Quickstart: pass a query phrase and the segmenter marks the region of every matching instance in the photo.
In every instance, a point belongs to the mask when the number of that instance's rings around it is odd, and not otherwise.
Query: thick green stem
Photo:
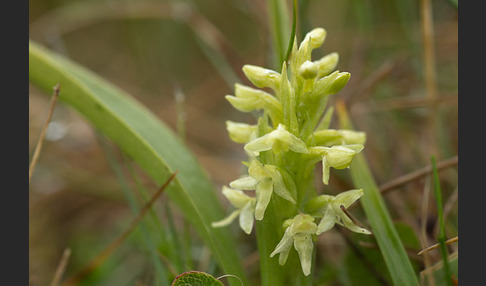
[[[278,221],[276,214],[275,204],[272,199],[263,219],[263,220],[256,222],[256,233],[258,249],[260,257],[261,285],[264,286],[276,286],[285,285],[284,281],[285,275],[284,268],[278,264],[278,257],[271,258],[270,255],[275,248],[283,234],[281,230],[281,222]]]

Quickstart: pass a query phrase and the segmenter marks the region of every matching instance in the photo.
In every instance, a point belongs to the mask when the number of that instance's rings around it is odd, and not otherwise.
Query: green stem
[[[278,286],[285,285],[284,281],[285,274],[284,270],[285,268],[279,265],[277,256],[271,258],[270,255],[278,244],[283,233],[280,229],[277,217],[276,218],[277,209],[275,206],[274,200],[271,200],[264,217],[262,221],[256,221],[256,231],[257,243],[260,259],[261,285],[268,286]]]

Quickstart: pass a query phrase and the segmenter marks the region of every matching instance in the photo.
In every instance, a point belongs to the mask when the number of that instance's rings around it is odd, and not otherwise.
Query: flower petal
[[[243,208],[252,198],[247,195],[243,192],[239,190],[233,189],[226,186],[223,186],[222,191],[223,195],[229,200],[232,205],[239,209]]]
[[[325,156],[323,156],[322,161],[322,171],[323,173],[322,177],[323,183],[327,185],[329,181],[330,171],[330,166],[328,162],[327,161],[327,157]]]
[[[352,149],[342,145],[335,145],[328,150],[328,154],[326,156],[327,162],[328,162],[330,166],[336,169],[344,169],[348,167],[353,159],[357,152]],[[351,146],[358,146],[356,145],[348,145]]]
[[[270,257],[273,257],[275,254],[280,253],[279,260],[279,264],[281,265],[285,264],[285,263],[290,252],[291,247],[293,242],[293,239],[291,235],[290,237],[290,230],[288,227],[285,232],[283,237],[276,247],[274,251],[270,254]]]
[[[273,191],[273,184],[271,179],[264,179],[259,181],[256,187],[256,197],[255,218],[258,220],[262,220],[264,216],[264,213],[270,201]]]
[[[360,198],[364,193],[363,189],[354,189],[356,190],[351,190],[343,192],[337,195],[334,200],[336,204],[340,205],[344,205],[345,208],[347,208]]]
[[[226,128],[229,134],[230,139],[235,142],[238,143],[247,143],[257,137],[257,126],[255,125],[251,125],[243,123],[239,123],[231,121],[227,120],[229,121],[226,121]]]
[[[323,216],[321,220],[318,225],[318,230],[317,228],[316,234],[318,235],[331,229],[335,225],[336,221],[336,215],[330,205],[326,205],[328,206],[324,207]]]
[[[272,176],[273,189],[277,195],[295,204],[297,202],[296,201],[292,194],[287,188],[283,180],[281,173],[277,170],[276,171]]]
[[[268,87],[272,88],[275,92],[279,90],[279,86],[281,75],[275,71],[257,66],[251,65],[244,65],[242,69],[247,78],[257,87],[261,88]]]
[[[297,251],[298,252],[301,264],[302,270],[305,276],[307,276],[310,274],[312,257],[313,245],[312,236],[309,234],[296,234],[294,237],[294,246]]]
[[[253,227],[254,219],[254,202],[249,201],[246,205],[245,205],[241,211],[239,218],[239,223],[240,227],[245,233],[250,234]]]
[[[344,226],[350,230],[357,233],[367,234],[371,234],[371,232],[364,228],[360,227],[353,222],[348,216],[341,211],[342,214],[340,215],[341,221],[337,221],[337,223],[342,225]]]
[[[219,227],[223,227],[228,225],[232,223],[235,218],[240,214],[240,209],[233,211],[229,216],[219,221],[211,223],[211,226],[216,228]]]
[[[237,189],[244,190],[255,190],[257,184],[257,180],[250,176],[244,176],[229,183],[230,187]]]
[[[256,152],[261,152],[269,150],[271,150],[274,143],[274,139],[270,136],[271,132],[262,136],[251,141],[244,146],[245,151]]]

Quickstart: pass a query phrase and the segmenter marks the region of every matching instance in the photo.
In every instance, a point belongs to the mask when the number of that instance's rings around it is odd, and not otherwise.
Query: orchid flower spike
[[[223,186],[222,192],[223,194],[237,210],[233,211],[229,216],[222,220],[217,222],[212,222],[212,227],[221,227],[226,226],[232,223],[237,216],[239,216],[239,223],[240,227],[245,233],[250,234],[253,227],[253,219],[255,207],[255,203],[256,199],[249,196],[240,190],[233,189],[226,186]]]
[[[298,214],[292,219],[286,221],[283,225],[289,225],[286,229],[283,237],[269,257],[272,257],[279,253],[279,264],[281,265],[285,264],[291,249],[292,244],[298,253],[301,264],[302,270],[305,276],[310,275],[313,246],[312,235],[313,233],[314,235],[318,228],[314,222],[314,218],[307,214]]]

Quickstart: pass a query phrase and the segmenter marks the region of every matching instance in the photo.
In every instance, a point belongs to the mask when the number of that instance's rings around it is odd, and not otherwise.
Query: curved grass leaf
[[[419,285],[416,273],[406,252],[405,248],[393,223],[384,200],[372,175],[363,153],[360,153],[354,158],[350,168],[351,177],[354,184],[364,189],[364,194],[360,201],[367,218],[371,227],[371,231],[375,237],[393,283],[396,286],[408,286]],[[341,128],[348,129],[353,129],[352,124],[348,116],[345,108],[343,102],[338,102],[337,107]]]
[[[55,84],[60,83],[60,91],[59,100],[73,107],[89,121],[103,134],[118,145],[120,149],[136,162],[158,185],[162,184],[173,172],[178,171],[177,176],[166,192],[170,199],[176,203],[204,241],[209,246],[225,273],[235,275],[246,281],[237,251],[236,243],[227,229],[210,227],[211,222],[219,220],[225,215],[211,183],[200,165],[191,153],[169,128],[164,125],[156,116],[126,93],[77,64],[61,56],[49,51],[33,41],[29,41],[29,82],[49,94]]]
[[[354,159],[350,169],[352,179],[355,185],[364,189],[365,193],[361,200],[361,204],[368,220],[371,226],[371,230],[375,237],[386,264],[394,285],[401,286],[406,286],[419,285],[417,277],[403,245],[397,231],[394,226],[387,208],[379,190],[369,170],[366,160],[362,154],[358,154]]]

